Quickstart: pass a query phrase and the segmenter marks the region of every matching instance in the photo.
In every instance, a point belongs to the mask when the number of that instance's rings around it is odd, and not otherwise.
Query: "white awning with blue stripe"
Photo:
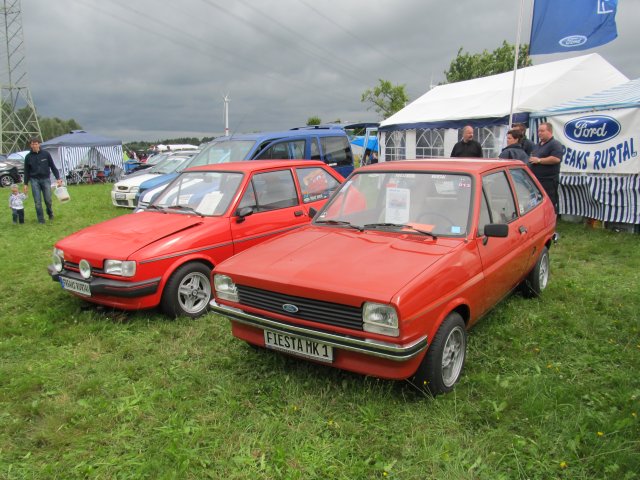
[[[531,117],[541,117],[572,113],[601,110],[640,107],[640,78],[638,78],[602,91],[573,100],[539,112],[532,113]]]

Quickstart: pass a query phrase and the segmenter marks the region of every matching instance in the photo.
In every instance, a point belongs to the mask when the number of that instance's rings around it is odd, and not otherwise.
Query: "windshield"
[[[360,230],[381,229],[397,229],[407,233],[439,235],[446,236],[459,236],[467,234],[470,216],[472,183],[471,177],[466,175],[431,172],[365,172],[356,174],[344,184],[316,218],[314,224],[328,224],[347,227],[355,227]]]
[[[243,178],[243,174],[232,172],[184,172],[169,185],[151,205],[156,209],[182,213],[194,213],[205,216],[216,216],[224,214],[235,196]]]
[[[202,151],[193,157],[187,167],[202,166],[212,164],[226,163],[228,162],[245,160],[250,151],[255,144],[255,140],[225,140],[215,141],[204,147]]]
[[[161,161],[149,169],[149,173],[161,174],[165,174],[172,173],[178,170],[181,166],[185,164],[190,157],[186,156],[171,156]]]

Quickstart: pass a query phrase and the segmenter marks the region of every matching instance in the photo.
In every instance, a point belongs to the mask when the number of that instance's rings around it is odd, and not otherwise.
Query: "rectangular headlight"
[[[216,295],[221,299],[236,302],[240,301],[238,295],[236,286],[232,279],[228,275],[216,274],[214,277],[214,286]]]
[[[105,259],[104,265],[104,269],[105,273],[113,275],[117,275],[125,277],[133,277],[136,272],[136,261],[107,260]]]
[[[395,337],[399,336],[398,319],[397,313],[394,307],[388,305],[370,302],[366,302],[363,306],[363,327],[364,331],[386,335]]]

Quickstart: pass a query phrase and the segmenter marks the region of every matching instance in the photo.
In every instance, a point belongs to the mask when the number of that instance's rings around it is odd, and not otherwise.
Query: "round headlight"
[[[63,268],[63,259],[56,253],[55,252],[52,256],[52,260],[54,268],[57,272],[61,272]]]
[[[88,279],[91,275],[91,267],[88,261],[84,259],[82,259],[79,264],[79,268],[81,276],[86,279]]]

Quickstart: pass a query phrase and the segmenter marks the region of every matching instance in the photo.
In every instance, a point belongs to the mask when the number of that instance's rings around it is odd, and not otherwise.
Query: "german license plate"
[[[333,360],[333,351],[332,346],[301,337],[281,333],[268,330],[264,330],[265,347],[269,348],[320,361],[331,363]]]
[[[115,193],[115,199],[120,200],[122,200],[126,198],[125,194],[123,193]]]
[[[63,289],[67,290],[86,296],[91,296],[90,287],[88,283],[68,278],[60,277],[60,281]]]

